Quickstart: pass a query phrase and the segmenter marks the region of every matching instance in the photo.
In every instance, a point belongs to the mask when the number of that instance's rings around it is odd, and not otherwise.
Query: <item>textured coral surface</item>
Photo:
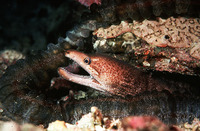
[[[141,21],[143,22],[133,21],[133,23],[129,23],[122,21],[120,25],[114,25],[106,29],[101,28],[94,32],[93,34],[97,35],[97,37],[109,38],[113,38],[118,36],[126,32],[131,32],[137,36],[143,39],[153,46],[164,47],[168,46],[171,47],[175,48],[190,47],[194,42],[197,46],[198,45],[200,36],[200,19],[196,18],[185,18],[181,17],[177,18],[171,17],[167,19],[163,19],[159,18],[158,21],[147,20]]]
[[[198,70],[196,73],[195,71],[199,66],[200,53],[199,49],[200,45],[200,18],[189,18],[179,17],[177,18],[171,17],[167,19],[149,20],[145,20],[141,22],[135,21],[132,23],[130,23],[123,21],[118,25],[113,25],[108,28],[100,28],[92,33],[99,38],[94,44],[94,48],[104,52],[108,52],[113,50],[116,52],[128,52],[126,53],[134,52],[135,56],[138,57],[136,60],[141,61],[138,59],[144,59],[140,63],[144,66],[148,68],[152,68],[156,70],[163,71],[175,72],[189,74],[198,74]]]

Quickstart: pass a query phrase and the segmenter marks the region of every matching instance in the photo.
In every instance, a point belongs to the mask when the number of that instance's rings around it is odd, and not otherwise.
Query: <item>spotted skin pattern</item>
[[[74,50],[67,50],[69,51],[65,52],[65,56],[75,61],[76,62],[85,70],[90,74],[90,76],[86,76],[75,74],[72,73],[64,68],[60,68],[58,69],[58,73],[64,78],[70,81],[96,89],[105,92],[112,93],[110,94],[126,97],[124,96],[130,95],[134,96],[135,95],[145,91],[151,91],[155,90],[159,91],[164,90],[168,90],[169,92],[173,92],[180,89],[180,88],[184,89],[190,87],[188,86],[191,86],[186,83],[178,82],[179,81],[172,82],[167,79],[163,77],[150,72],[145,72],[138,69],[124,62],[111,57],[98,54],[92,55],[88,55],[78,51]],[[84,60],[87,59],[87,61]]]

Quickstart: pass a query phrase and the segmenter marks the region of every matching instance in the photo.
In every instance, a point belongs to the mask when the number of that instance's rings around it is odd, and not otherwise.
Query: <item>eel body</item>
[[[65,107],[66,115],[70,121],[75,122],[74,120],[79,120],[72,115],[80,113],[85,114],[91,106],[96,106],[103,111],[104,115],[109,116],[116,118],[122,118],[126,116],[133,115],[153,115],[159,118],[166,123],[170,124],[181,123],[187,121],[191,121],[195,117],[199,118],[200,116],[199,105],[200,107],[200,100],[199,96],[200,90],[198,83],[200,77],[194,77],[171,73],[155,72],[145,72],[134,67],[124,62],[111,57],[97,54],[93,55],[88,55],[84,53],[74,50],[69,50],[65,52],[65,56],[75,61],[84,69],[91,75],[89,76],[74,74],[65,68],[60,67],[58,70],[59,74],[64,78],[70,81],[96,89],[104,92],[108,92],[112,94],[110,97],[103,97],[100,95],[97,99],[90,96],[85,100],[72,101],[68,102]]]

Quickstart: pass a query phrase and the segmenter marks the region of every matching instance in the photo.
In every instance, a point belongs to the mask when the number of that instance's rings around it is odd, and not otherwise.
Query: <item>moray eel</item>
[[[131,66],[123,62],[116,59],[111,58],[111,57],[100,55],[87,55],[81,52],[79,52],[75,50],[69,50],[65,52],[65,56],[75,61],[76,62],[84,69],[90,74],[90,76],[86,76],[74,74],[64,68],[60,68],[58,69],[58,73],[64,78],[70,81],[83,85],[88,86],[93,88],[104,92],[108,92],[112,94],[124,96],[127,94],[133,95],[137,93],[144,87],[146,83],[142,82],[145,78],[143,73],[137,69],[135,69]],[[134,77],[137,76],[139,77]]]
[[[66,118],[69,118],[70,122],[74,123],[79,119],[75,114],[87,114],[91,106],[97,106],[101,110],[105,116],[111,116],[114,118],[122,118],[126,116],[135,115],[151,115],[155,116],[159,118],[164,122],[168,124],[179,124],[185,122],[192,121],[195,117],[199,118],[200,116],[199,108],[200,104],[200,90],[198,82],[200,79],[199,77],[182,75],[178,74],[164,72],[144,71],[134,67],[124,62],[111,57],[99,54],[92,54],[88,55],[84,53],[74,50],[68,50],[64,53],[66,57],[76,62],[85,70],[89,73],[89,76],[85,75],[74,74],[65,68],[62,67],[58,68],[58,73],[64,78],[70,81],[102,91],[105,96],[99,95],[97,97],[89,96],[85,99],[75,100],[67,102],[66,106],[64,107]],[[110,95],[106,94],[110,93]]]
[[[174,92],[177,90],[193,89],[193,85],[187,83],[170,80],[163,80],[166,79],[158,76],[160,75],[155,75],[151,73],[142,71],[124,62],[111,57],[97,54],[95,55],[87,55],[81,52],[74,50],[69,50],[65,52],[65,56],[75,61],[76,62],[85,70],[90,74],[90,76],[86,76],[75,74],[72,73],[64,68],[60,68],[58,69],[58,73],[64,78],[70,81],[83,85],[88,86],[93,88],[104,92],[108,92],[112,94],[122,96],[131,95],[133,96],[142,92],[147,91],[158,90],[156,91],[167,90],[170,92]]]

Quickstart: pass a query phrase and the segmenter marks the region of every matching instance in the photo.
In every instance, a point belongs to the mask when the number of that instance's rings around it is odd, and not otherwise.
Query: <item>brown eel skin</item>
[[[60,38],[57,45],[49,44],[46,51],[42,51],[34,55],[28,57],[24,60],[19,60],[16,64],[9,67],[4,75],[0,79],[0,106],[3,110],[0,115],[0,120],[13,120],[19,122],[28,122],[39,125],[40,124],[47,126],[49,122],[57,120],[64,120],[68,122],[74,122],[80,118],[82,114],[88,113],[92,105],[93,106],[97,106],[107,116],[115,118],[121,118],[130,115],[154,115],[158,117],[167,124],[175,124],[190,121],[195,117],[200,118],[200,91],[199,84],[200,78],[197,76],[185,76],[178,74],[173,74],[162,72],[142,72],[136,69],[129,72],[129,66],[120,62],[116,62],[119,64],[111,66],[117,71],[126,71],[133,80],[128,78],[125,79],[124,83],[116,83],[108,88],[104,88],[100,89],[122,96],[117,96],[113,95],[109,96],[101,94],[97,96],[88,95],[88,98],[77,100],[72,98],[68,101],[58,103],[57,101],[63,96],[67,95],[70,89],[58,90],[49,88],[51,79],[58,76],[57,69],[64,66],[68,65],[69,61],[64,55],[64,51],[73,47],[71,46],[84,46],[80,43],[89,42],[85,38],[89,37],[91,31],[95,30],[96,27],[109,25],[124,20],[128,20],[148,18],[153,19],[158,16],[168,17],[173,15],[176,16],[199,17],[199,4],[198,0],[186,0],[182,1],[168,0],[159,0],[157,3],[156,0],[103,0],[101,6],[91,5],[89,14],[83,15],[83,24],[79,24],[78,26],[67,32],[66,38]],[[119,76],[112,79],[108,78],[109,81],[118,79]],[[91,90],[83,86],[79,86],[85,90]],[[85,44],[84,48],[91,46],[91,44]],[[134,85],[133,90],[129,89],[130,85]],[[112,88],[119,84],[121,88]],[[93,49],[87,48],[86,51],[90,51]],[[117,61],[109,57],[109,60]],[[131,72],[135,73],[138,75],[131,74]],[[90,59],[96,55],[92,55]]]
[[[98,101],[88,100],[82,103],[83,105],[82,109],[89,107],[92,105],[94,105],[105,111],[105,114],[109,116],[115,116],[119,117],[126,116],[132,114],[145,114],[154,115],[158,117],[162,116],[164,121],[167,123],[176,123],[181,120],[176,117],[181,117],[182,120],[187,119],[193,118],[195,116],[192,114],[184,114],[182,110],[183,106],[185,111],[194,110],[198,115],[195,117],[199,117],[199,108],[198,110],[199,103],[194,103],[200,100],[199,97],[200,89],[198,83],[200,77],[191,77],[174,74],[154,72],[145,72],[134,67],[124,62],[108,56],[97,54],[88,55],[84,53],[74,50],[67,50],[64,55],[76,62],[85,70],[90,74],[88,75],[80,75],[72,73],[65,68],[59,68],[58,71],[61,76],[66,79],[73,82],[90,87],[103,92],[107,92],[117,96],[122,96],[123,98],[116,97],[112,98],[98,99]],[[110,110],[109,114],[106,108],[110,108],[111,112]]]
[[[136,68],[122,61],[113,58],[108,56],[98,55],[99,54],[93,55],[88,55],[78,51],[74,50],[68,50],[65,52],[65,56],[75,61],[76,62],[85,70],[90,74],[90,76],[74,74],[64,68],[60,68],[58,69],[58,73],[64,78],[70,81],[96,89],[101,91],[110,93],[114,95],[117,95],[125,97],[127,95],[131,95],[133,96],[142,92],[155,90],[159,91],[163,90],[167,90],[172,93],[181,89],[181,90],[190,89],[187,85],[181,85],[173,83],[173,86],[168,83],[167,84],[164,80],[162,81],[156,77],[154,77],[152,73],[147,73]]]

